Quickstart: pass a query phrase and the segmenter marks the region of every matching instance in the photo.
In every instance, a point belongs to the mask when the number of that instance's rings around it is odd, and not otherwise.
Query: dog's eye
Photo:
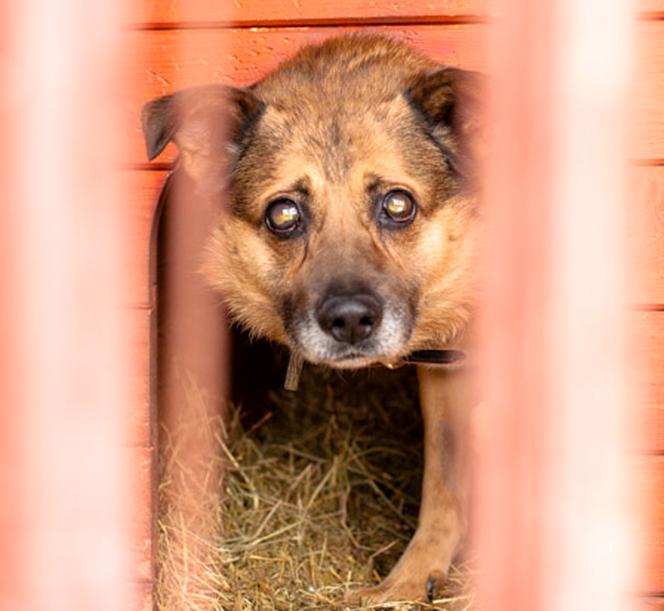
[[[416,211],[416,205],[411,195],[405,191],[401,190],[394,190],[386,194],[383,200],[382,205],[383,210],[389,219],[396,223],[406,223],[410,221],[414,218]]]
[[[265,214],[265,221],[268,228],[277,235],[284,236],[290,234],[297,229],[301,221],[301,213],[297,204],[292,200],[284,198],[272,202],[268,207]]]

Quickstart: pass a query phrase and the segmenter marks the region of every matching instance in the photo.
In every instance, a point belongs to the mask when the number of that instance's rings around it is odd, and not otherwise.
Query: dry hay
[[[160,576],[158,586],[160,609],[219,609],[234,611],[375,609],[344,604],[344,595],[351,589],[381,581],[399,557],[415,528],[421,475],[421,422],[415,397],[416,382],[413,370],[393,372],[378,370],[347,374],[306,367],[297,393],[272,390],[264,413],[243,414],[236,409],[219,440],[219,454],[209,457],[210,474],[222,464],[225,472],[222,497],[200,494],[199,507],[209,523],[204,536],[190,532],[172,505],[160,518]],[[452,569],[447,588],[433,604],[402,604],[390,608],[459,611],[471,608],[467,570]],[[177,449],[170,448],[166,465],[172,466],[178,462]],[[168,497],[169,480],[162,484],[162,494]],[[223,538],[214,532],[218,524],[223,526]]]

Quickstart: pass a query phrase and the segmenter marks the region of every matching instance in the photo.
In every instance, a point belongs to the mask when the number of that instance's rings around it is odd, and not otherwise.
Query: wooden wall
[[[136,416],[127,435],[130,458],[142,471],[140,498],[145,499],[135,527],[139,559],[134,580],[149,609],[153,574],[153,527],[149,511],[154,505],[154,472],[149,370],[149,342],[153,304],[148,273],[151,226],[159,190],[176,151],[171,148],[155,163],[146,162],[138,118],[142,104],[151,98],[190,85],[219,81],[241,85],[251,84],[302,45],[357,28],[379,30],[402,39],[444,63],[478,69],[484,67],[483,36],[492,21],[482,0],[373,0],[339,0],[333,3],[322,0],[252,0],[189,2],[182,0],[144,0],[133,3],[125,28],[128,95],[125,111],[132,128],[119,170],[134,194],[126,207],[129,221],[127,271],[134,278],[125,300],[132,313],[136,337]],[[638,25],[638,71],[634,86],[635,146],[632,152],[633,196],[627,211],[629,234],[634,244],[635,267],[642,272],[633,276],[626,300],[632,308],[630,361],[640,364],[630,437],[630,451],[635,467],[635,498],[648,523],[644,537],[646,553],[639,587],[645,609],[664,609],[664,386],[664,0],[641,0]],[[235,10],[230,20],[228,10]]]

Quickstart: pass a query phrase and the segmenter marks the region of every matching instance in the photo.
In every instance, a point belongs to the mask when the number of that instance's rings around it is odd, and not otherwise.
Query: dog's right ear
[[[209,85],[185,90],[150,101],[143,107],[141,118],[148,159],[152,160],[160,154],[169,142],[174,141],[178,147],[180,155],[178,165],[205,190],[217,190],[223,186],[223,176],[227,171],[232,156],[231,152],[239,147],[248,127],[258,119],[265,105],[247,89],[239,89],[222,85]]]

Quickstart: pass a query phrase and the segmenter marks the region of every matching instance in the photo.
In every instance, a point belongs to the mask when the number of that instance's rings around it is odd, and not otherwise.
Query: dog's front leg
[[[469,376],[464,370],[450,370],[423,366],[418,368],[421,406],[424,426],[424,472],[421,503],[417,530],[401,558],[384,581],[378,586],[355,591],[350,597],[353,601],[373,604],[391,601],[432,599],[436,590],[446,576],[451,562],[460,545],[466,531],[466,474],[468,467],[466,439],[471,406]]]

